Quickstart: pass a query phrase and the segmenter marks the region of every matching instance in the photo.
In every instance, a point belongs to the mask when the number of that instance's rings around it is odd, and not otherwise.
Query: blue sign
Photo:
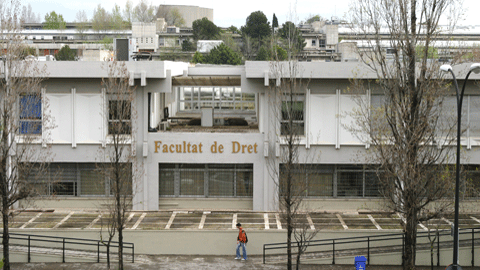
[[[365,270],[366,266],[367,259],[363,256],[356,256],[355,259],[355,264],[356,270]]]

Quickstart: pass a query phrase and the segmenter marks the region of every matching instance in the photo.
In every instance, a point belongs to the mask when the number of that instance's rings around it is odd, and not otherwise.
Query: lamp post
[[[454,230],[453,263],[446,270],[460,270],[462,269],[458,262],[459,236],[459,196],[460,174],[460,153],[461,119],[461,111],[465,87],[469,76],[473,72],[480,73],[480,64],[476,63],[471,65],[469,71],[466,76],[464,82],[461,92],[459,92],[459,87],[455,75],[451,66],[449,65],[441,65],[440,70],[444,72],[449,72],[452,74],[456,92],[457,106],[457,145],[456,168],[456,175],[455,198],[455,209],[454,226]]]

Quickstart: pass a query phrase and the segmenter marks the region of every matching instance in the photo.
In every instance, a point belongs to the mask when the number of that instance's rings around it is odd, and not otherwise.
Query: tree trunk
[[[8,213],[9,211],[8,206],[6,206],[5,198],[3,198],[3,208],[2,212],[3,224],[3,235],[2,239],[3,251],[3,260],[4,264],[3,266],[3,270],[10,270],[9,253],[9,217]]]
[[[417,218],[415,210],[411,210],[408,214],[406,227],[405,228],[405,255],[403,259],[403,270],[415,270],[416,250],[417,225]]]
[[[121,200],[121,196],[120,191],[119,187],[125,183],[120,183],[120,178],[117,174],[117,189],[119,189],[116,193],[117,207],[117,223],[118,229],[117,227],[118,233],[118,246],[119,266],[119,270],[124,270],[123,257],[123,214],[125,210],[126,209],[122,209]]]
[[[119,242],[118,252],[119,260],[119,269],[122,270],[124,269],[123,256],[123,229],[121,228],[119,228],[119,238],[118,236]]]
[[[109,269],[111,269],[110,264],[110,239],[106,247],[107,249],[107,269],[111,270]]]
[[[300,259],[302,252],[302,244],[304,243],[298,242],[297,241],[297,245],[298,253],[296,259],[296,270],[299,270],[300,268]]]
[[[288,270],[292,270],[292,238],[293,228],[291,223],[292,221],[290,210],[291,209],[287,208],[287,268]]]

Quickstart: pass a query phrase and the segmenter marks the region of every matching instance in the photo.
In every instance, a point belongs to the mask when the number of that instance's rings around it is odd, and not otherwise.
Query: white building
[[[186,63],[149,61],[151,62],[128,62],[127,67],[136,91],[135,107],[138,111],[135,133],[134,151],[143,173],[136,184],[137,188],[133,195],[133,207],[137,210],[154,210],[168,208],[201,209],[246,209],[264,211],[276,209],[276,185],[268,166],[278,161],[282,140],[276,121],[281,121],[272,114],[269,92],[277,80],[271,70],[269,62],[248,62],[243,66],[190,66]],[[311,180],[306,200],[308,208],[323,210],[356,209],[364,207],[376,207],[379,201],[378,188],[374,173],[365,168],[363,162],[356,159],[367,147],[344,127],[353,121],[345,113],[354,109],[356,104],[346,90],[354,73],[365,79],[376,79],[375,75],[358,63],[316,63],[301,63],[304,77],[310,79],[308,89],[296,96],[300,115],[298,125],[303,127],[299,149],[303,159],[314,153],[315,157],[310,160],[320,177]],[[108,98],[101,85],[101,78],[108,76],[101,62],[45,62],[50,77],[44,82],[50,110],[56,126],[51,133],[53,164],[69,174],[63,173],[58,182],[63,188],[49,187],[48,192],[56,197],[37,198],[37,206],[44,207],[94,208],[109,194],[108,183],[92,174],[97,152],[108,139],[108,117],[101,113],[108,108]],[[472,75],[466,91],[465,105],[469,129],[464,141],[467,158],[465,163],[476,169],[480,164],[480,105],[480,93],[473,81],[480,75]],[[210,127],[200,127],[202,108],[213,109],[214,125]],[[373,93],[364,97],[374,102],[380,97]],[[480,177],[473,177],[474,184],[480,187]],[[98,191],[98,180],[104,190]]]

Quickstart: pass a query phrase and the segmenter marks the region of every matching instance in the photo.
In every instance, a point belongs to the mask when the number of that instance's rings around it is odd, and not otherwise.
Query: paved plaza
[[[236,222],[241,222],[244,228],[251,230],[280,230],[286,228],[278,213],[213,211],[156,211],[152,212],[129,212],[126,226],[127,230],[223,230],[235,229]],[[102,225],[102,215],[96,212],[76,211],[25,211],[15,213],[10,228],[17,229],[100,229]],[[304,217],[312,229],[331,230],[401,230],[402,216],[397,214],[383,214],[343,213],[327,213],[307,212]],[[432,220],[425,226],[420,224],[418,229],[426,231],[428,226],[434,229],[449,229],[453,221],[453,216]],[[461,214],[460,219],[460,228],[480,226],[480,214]]]

